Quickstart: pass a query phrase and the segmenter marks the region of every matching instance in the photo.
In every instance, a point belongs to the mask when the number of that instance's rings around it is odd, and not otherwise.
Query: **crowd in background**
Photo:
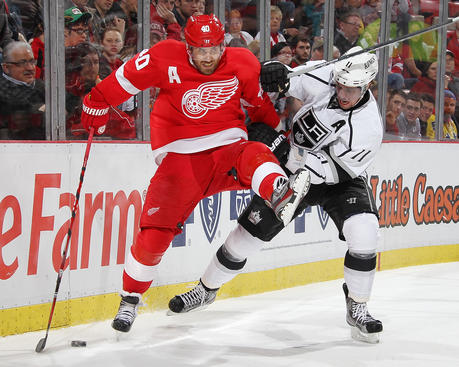
[[[87,135],[80,123],[82,98],[95,85],[137,53],[138,21],[138,0],[64,0],[64,28],[66,87],[66,129],[68,139],[84,139]],[[435,96],[440,93],[436,90],[438,41],[436,31],[429,32],[395,44],[390,47],[386,117],[386,132],[392,136],[414,139],[457,138],[459,129],[456,101],[459,93],[459,22],[448,28],[445,79],[443,136],[435,137]],[[0,79],[0,139],[45,139],[45,73],[43,7],[42,0],[0,0],[0,39],[2,75]],[[323,36],[325,0],[271,0],[270,15],[270,32],[271,58],[293,67],[324,57],[324,40]],[[378,43],[382,1],[378,0],[335,0],[335,10],[333,58],[337,58],[354,46],[369,47]],[[169,38],[184,42],[182,29],[191,15],[213,12],[213,0],[151,0],[150,5],[150,46]],[[226,34],[224,42],[227,47],[246,47],[260,59],[260,37],[257,21],[256,0],[226,0],[225,5]],[[428,27],[438,21],[439,0],[390,0],[392,12],[390,34],[393,38]],[[136,139],[136,123],[139,119],[137,101],[134,97],[121,105],[111,108],[105,137],[115,139]],[[279,98],[271,97],[286,130],[293,116],[300,106],[298,101],[290,97]],[[459,1],[449,1],[449,17],[459,15]],[[153,87],[150,91],[150,105],[154,104],[158,90]],[[375,84],[371,89],[376,96],[378,89]]]

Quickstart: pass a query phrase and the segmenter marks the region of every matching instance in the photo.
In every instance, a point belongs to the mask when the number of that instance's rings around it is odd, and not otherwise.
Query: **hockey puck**
[[[80,340],[72,340],[71,342],[71,346],[74,347],[86,347],[86,341]]]

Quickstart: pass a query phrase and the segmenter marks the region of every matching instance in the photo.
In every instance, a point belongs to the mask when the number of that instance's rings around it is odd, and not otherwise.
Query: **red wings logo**
[[[203,83],[196,89],[190,90],[185,93],[182,98],[182,110],[184,114],[190,118],[196,119],[202,117],[211,109],[216,109],[229,100],[235,93],[239,84],[237,77],[233,77],[232,79],[223,81],[218,81]]]

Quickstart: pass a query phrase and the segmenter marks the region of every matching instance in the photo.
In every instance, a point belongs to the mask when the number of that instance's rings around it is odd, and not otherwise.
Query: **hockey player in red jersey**
[[[112,324],[114,329],[125,332],[129,331],[136,316],[141,296],[150,286],[158,265],[174,236],[180,233],[187,218],[201,199],[225,190],[246,189],[251,188],[261,197],[269,202],[275,214],[285,225],[289,223],[299,202],[307,192],[309,185],[309,172],[302,169],[288,179],[272,152],[262,143],[248,141],[241,103],[247,109],[253,120],[261,120],[270,126],[277,126],[279,120],[269,99],[263,92],[259,83],[260,64],[250,51],[240,48],[224,49],[224,27],[214,15],[191,16],[185,28],[185,43],[174,40],[165,40],[138,54],[93,88],[84,100],[81,120],[86,129],[94,128],[98,134],[103,134],[110,106],[116,106],[142,90],[152,87],[159,87],[160,91],[150,118],[152,147],[158,168],[150,182],[140,221],[140,230],[125,262],[120,308]]]

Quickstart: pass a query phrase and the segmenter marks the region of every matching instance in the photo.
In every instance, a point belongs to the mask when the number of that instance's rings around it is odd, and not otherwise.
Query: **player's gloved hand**
[[[81,122],[84,128],[89,131],[93,126],[96,134],[103,134],[105,130],[105,126],[108,121],[109,116],[108,112],[110,107],[107,103],[102,95],[96,87],[94,87],[89,94],[85,95],[83,102],[81,118]]]
[[[264,123],[257,122],[253,122],[247,126],[248,134],[248,139],[252,141],[258,141],[263,143],[267,145],[279,161],[282,164],[286,164],[288,159],[288,155],[290,150],[290,145],[286,137],[283,132],[278,132],[270,126]]]
[[[288,90],[290,86],[290,82],[288,76],[289,71],[287,67],[282,63],[278,61],[269,61],[262,63],[261,67],[260,76],[260,82],[262,87],[264,91],[269,92],[276,92],[281,94],[285,94]]]

